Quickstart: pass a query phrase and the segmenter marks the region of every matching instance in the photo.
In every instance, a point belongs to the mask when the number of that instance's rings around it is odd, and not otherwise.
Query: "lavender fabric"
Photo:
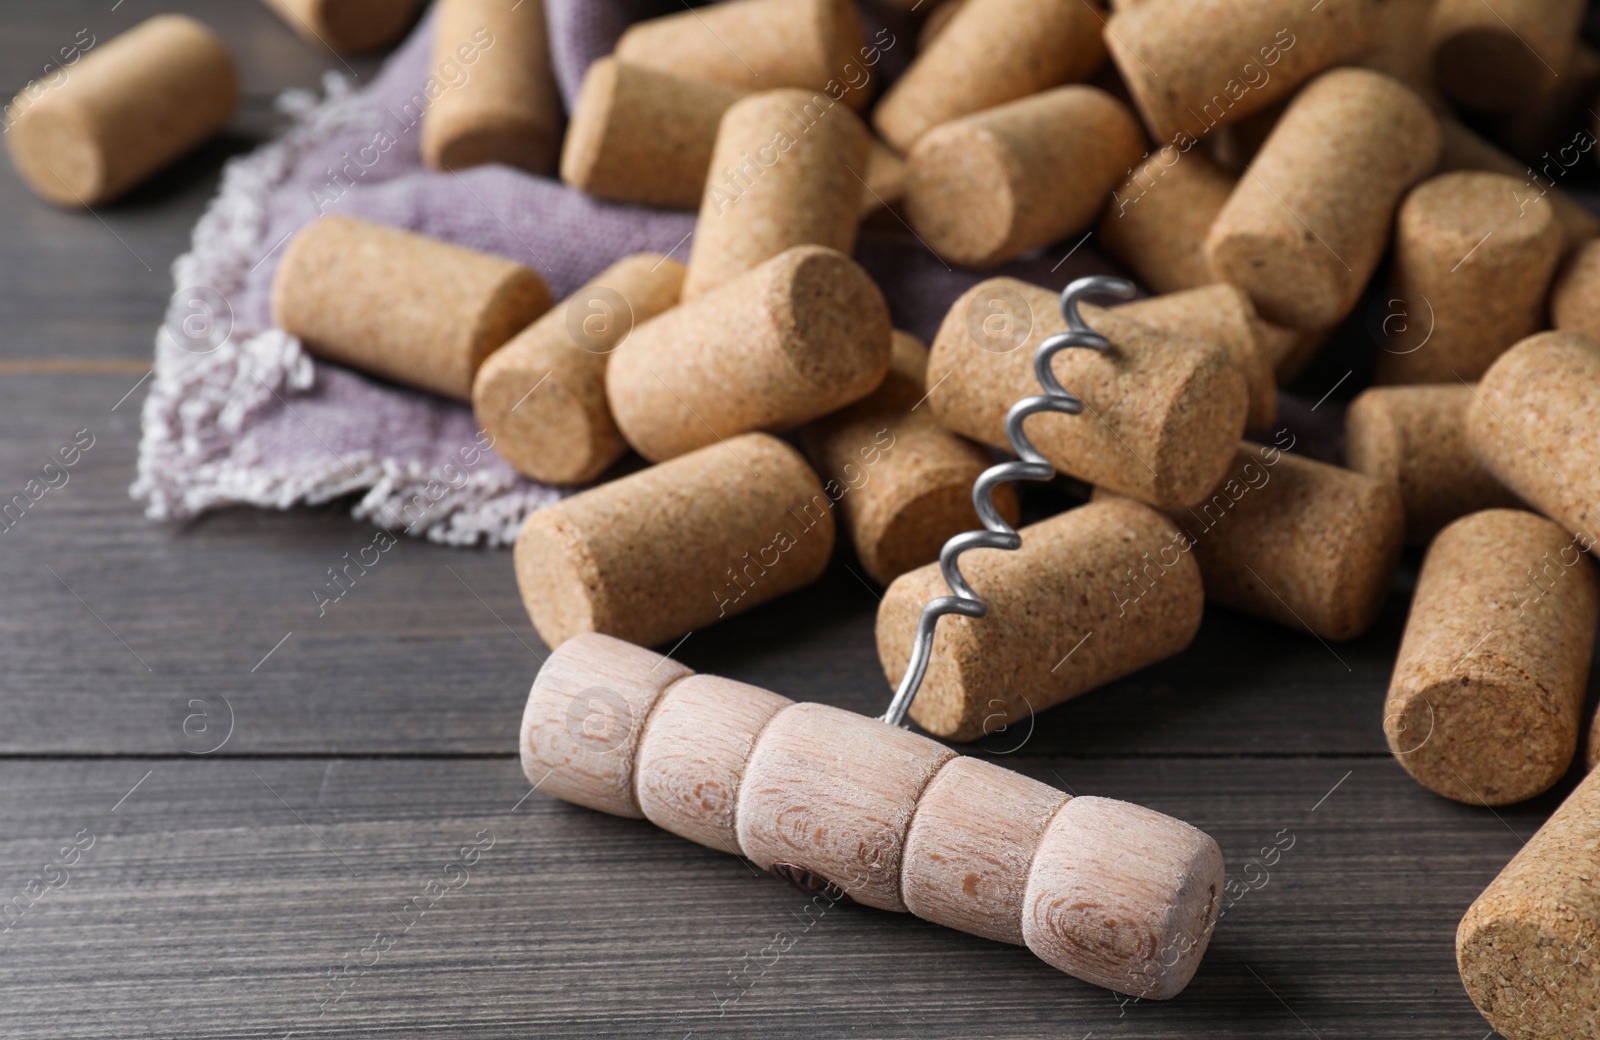
[[[498,165],[441,175],[425,168],[419,154],[420,120],[430,76],[432,21],[429,16],[391,57],[375,80],[359,91],[330,73],[323,98],[292,90],[279,103],[296,121],[283,137],[227,164],[219,193],[195,229],[191,251],[174,262],[175,293],[169,317],[157,335],[153,381],[144,408],[137,480],[131,489],[153,519],[182,519],[216,507],[245,504],[282,509],[362,492],[353,515],[448,544],[509,544],[527,514],[571,492],[524,479],[493,452],[466,405],[405,389],[311,357],[294,338],[271,325],[270,289],[284,245],[296,230],[323,213],[340,213],[396,226],[514,259],[536,270],[561,299],[618,258],[642,250],[687,255],[694,215],[603,203],[549,180]],[[954,298],[984,275],[950,269],[905,229],[863,232],[856,256],[884,290],[897,326],[929,339]],[[607,53],[630,21],[662,10],[648,0],[545,0],[557,78],[569,106],[590,60]],[[1074,277],[1111,269],[1091,248],[1066,245],[1012,266],[1004,272],[1058,289]],[[902,26],[889,26],[894,40],[877,72],[887,76],[906,65],[914,43]]]

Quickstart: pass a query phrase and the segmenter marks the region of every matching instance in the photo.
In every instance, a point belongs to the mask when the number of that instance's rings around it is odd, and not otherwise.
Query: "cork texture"
[[[966,0],[925,46],[911,66],[888,91],[874,112],[874,125],[886,141],[902,152],[909,152],[921,136],[936,126],[1062,85],[1087,80],[1104,61],[1106,51],[1102,36],[1102,17],[1090,4],[1043,0]]]
[[[1529,177],[1526,165],[1471,131],[1454,118],[1442,115],[1439,119],[1441,135],[1441,151],[1436,173],[1464,170],[1480,170],[1499,173],[1525,181]],[[1547,200],[1553,208],[1563,236],[1563,255],[1600,233],[1600,216],[1565,192],[1541,181],[1524,189],[1524,196],[1536,194]]]
[[[1160,575],[1137,597],[1124,593],[1131,572],[1181,537],[1167,516],[1126,499],[1086,505],[1023,528],[1017,552],[978,548],[961,556],[961,572],[989,609],[983,618],[944,616],[937,626],[931,663],[909,714],[920,726],[939,737],[970,741],[1181,651],[1198,631],[1204,598],[1198,566],[1188,553],[1169,553],[1172,566],[1159,565]],[[885,594],[876,619],[879,658],[890,684],[898,683],[909,660],[917,619],[928,600],[949,594],[936,563],[897,578]]]
[[[1433,177],[1414,188],[1400,205],[1396,222],[1393,284],[1396,294],[1419,319],[1424,312],[1432,319],[1400,344],[1388,345],[1378,354],[1377,379],[1383,383],[1455,383],[1476,381],[1501,352],[1544,326],[1545,301],[1561,249],[1562,237],[1551,206],[1545,199],[1530,195],[1522,179],[1489,172],[1454,172]]]
[[[561,139],[564,111],[553,73],[542,0],[439,0],[435,7],[434,68],[465,68],[464,81],[439,95],[424,112],[420,149],[425,162],[435,170],[458,170],[491,163],[507,164],[542,176],[554,172]]]
[[[220,130],[229,121],[239,101],[239,83],[232,59],[222,42],[199,22],[184,15],[158,15],[86,53],[60,83],[20,91],[9,110],[16,117],[4,136],[13,164],[30,189],[48,202],[67,207],[89,207],[108,203]]]
[[[657,645],[800,588],[821,575],[834,546],[834,520],[819,480],[796,450],[770,436],[750,433],[599,486],[531,514],[515,545],[515,568],[524,604],[540,637],[552,648],[582,632],[599,632],[640,645]]]
[[[1246,379],[1223,347],[1158,331],[1108,309],[1094,328],[1115,346],[1110,352],[1067,348],[1056,355],[1052,368],[1063,386],[1086,403],[1083,415],[1039,414],[1027,420],[1026,431],[1035,446],[1063,472],[1161,507],[1179,508],[1199,500],[1222,478],[1243,430],[1248,404]],[[929,405],[943,426],[983,443],[1009,449],[1003,421],[1014,402],[1041,392],[1033,371],[1033,354],[1046,337],[1067,330],[1054,292],[1013,279],[996,278],[979,284],[958,299],[944,319],[931,351],[928,372]]]
[[[1329,329],[1350,312],[1385,250],[1394,209],[1404,191],[1435,166],[1439,150],[1437,122],[1422,100],[1398,81],[1367,69],[1341,68],[1323,74],[1305,88],[1290,105],[1212,227],[1205,247],[1213,269],[1222,279],[1246,289],[1265,320],[1303,330]]]
[[[1478,394],[1468,412],[1468,439],[1479,462],[1506,487],[1580,538],[1585,551],[1600,540],[1600,377],[1600,344],[1578,333],[1557,331],[1532,335],[1501,356],[1479,383]]]
[[[1447,524],[1465,515],[1487,509],[1519,507],[1520,501],[1478,463],[1467,440],[1467,413],[1476,392],[1470,386],[1373,387],[1355,398],[1345,416],[1345,460],[1348,468],[1398,488],[1405,516],[1406,544],[1425,545]]]
[[[610,354],[631,335],[636,326],[676,305],[684,273],[683,265],[657,254],[639,254],[619,260],[490,355],[473,380],[472,402],[478,423],[493,439],[496,451],[523,474],[550,484],[580,484],[595,479],[624,453],[627,446],[610,413],[605,392],[605,373]]]
[[[861,401],[802,429],[802,443],[836,505],[865,572],[884,586],[907,571],[936,560],[944,542],[954,535],[982,526],[972,502],[973,483],[992,462],[988,451],[944,429],[924,402],[928,350],[911,334],[895,331],[889,372],[877,390]],[[1000,485],[993,498],[1001,515],[1014,526],[1018,517],[1017,497],[1011,485]]]
[[[726,110],[743,95],[737,88],[681,77],[606,57],[589,65],[568,126],[560,165],[561,180],[576,189],[613,201],[684,210],[696,210],[701,203],[719,125]]]
[[[800,246],[785,252],[715,290],[644,323],[613,353],[607,372],[607,394],[613,417],[628,443],[649,460],[661,461],[750,430],[786,431],[863,398],[882,382],[889,365],[892,332],[886,302],[868,275],[847,256],[821,246]]]
[[[551,307],[550,292],[536,273],[511,261],[427,237],[352,218],[328,215],[304,227],[285,248],[272,288],[273,321],[318,356],[374,375],[458,399],[470,401],[474,375],[487,356]]]
[[[1521,510],[1487,510],[1456,520],[1437,536],[1425,557],[1389,690],[1384,723],[1386,738],[1399,763],[1418,781],[1442,796],[1470,804],[1503,805],[1525,800],[1549,788],[1565,773],[1575,753],[1597,615],[1596,579],[1589,562],[1560,525]]]
[[[1168,293],[1205,286],[1216,281],[1203,250],[1208,231],[1233,190],[1236,179],[1196,147],[1184,152],[1165,146],[1136,168],[1115,190],[1097,228],[1099,245],[1133,272],[1142,283],[1155,293]]]
[[[991,267],[1089,227],[1128,168],[1140,160],[1144,138],[1132,113],[1112,96],[1094,86],[1072,85],[1051,90],[940,125],[920,138],[908,158],[906,212],[912,228],[937,253],[949,262],[972,267]]]
[[[416,16],[416,0],[263,0],[292,28],[308,42],[343,53],[358,53],[378,49],[396,41]]]
[[[1454,101],[1466,107],[1486,111],[1510,111],[1523,99],[1544,92],[1567,71],[1585,6],[1582,0],[1499,0],[1493,8],[1477,0],[1437,0],[1428,33],[1434,78],[1441,90]]]
[[[722,116],[706,179],[683,291],[685,300],[696,298],[794,246],[822,245],[848,255],[854,250],[872,138],[861,120],[845,106],[833,104],[824,96],[797,90],[776,90],[753,95],[734,103]]]
[[[1551,292],[1549,303],[1551,323],[1557,329],[1581,334],[1593,340],[1600,341],[1600,241],[1591,241],[1575,249],[1563,264]]]

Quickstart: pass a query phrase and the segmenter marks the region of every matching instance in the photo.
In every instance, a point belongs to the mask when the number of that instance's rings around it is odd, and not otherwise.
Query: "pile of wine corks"
[[[561,112],[541,3],[438,0],[434,60],[471,65],[471,76],[427,111],[419,148],[435,170],[503,162],[612,203],[696,212],[695,233],[682,250],[619,256],[602,269],[558,273],[578,290],[559,302],[526,266],[421,236],[336,215],[306,226],[283,251],[273,290],[274,320],[322,359],[470,405],[504,459],[526,476],[576,493],[529,518],[514,551],[517,577],[532,623],[550,646],[588,631],[658,646],[814,582],[846,540],[862,581],[885,585],[875,637],[889,685],[906,669],[922,605],[948,592],[936,561],[946,539],[979,526],[973,481],[1008,452],[1007,411],[1040,390],[1033,353],[1067,326],[1054,267],[1021,281],[1000,267],[1093,244],[1137,279],[1149,295],[1080,309],[1109,347],[1059,351],[1051,371],[1083,407],[1028,419],[1032,444],[1090,500],[1067,510],[1024,510],[1010,486],[996,492],[996,516],[1020,527],[1021,549],[972,551],[960,563],[988,614],[944,618],[912,719],[936,736],[969,741],[1184,650],[1210,602],[1331,643],[1367,633],[1392,595],[1404,548],[1417,547],[1420,571],[1389,689],[1372,705],[1399,766],[1439,795],[1482,807],[1522,801],[1560,784],[1578,753],[1598,605],[1592,549],[1600,534],[1600,220],[1568,191],[1596,138],[1580,117],[1600,89],[1600,57],[1578,38],[1577,0],[1525,0],[1491,9],[1477,0],[1116,0],[1110,11],[1063,0],[952,0],[920,6],[921,38],[896,37],[848,0],[729,0],[635,24],[588,70],[570,113]],[[226,123],[238,91],[226,50],[193,20],[163,15],[90,52],[64,82],[19,94],[7,144],[38,193],[69,206],[109,201]],[[1589,781],[1462,922],[1459,963],[1471,995],[1508,1038],[1595,1035],[1600,903],[1594,895],[1600,787]],[[1328,383],[1350,395],[1342,466],[1310,455],[1279,415],[1279,392],[1341,327],[1366,329],[1370,376]],[[937,314],[899,312],[854,253],[863,223],[952,274]],[[338,47],[367,47],[397,32],[410,5],[271,0],[299,30]],[[928,344],[901,329],[938,329]]]

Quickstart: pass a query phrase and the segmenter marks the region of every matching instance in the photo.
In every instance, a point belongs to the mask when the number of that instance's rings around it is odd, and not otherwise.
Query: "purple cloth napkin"
[[[330,73],[324,98],[293,90],[279,101],[297,120],[287,135],[227,164],[219,192],[196,227],[191,251],[175,261],[173,306],[157,338],[152,386],[144,407],[137,479],[131,490],[155,519],[179,519],[233,503],[281,509],[363,491],[354,516],[449,544],[509,544],[527,515],[571,492],[526,480],[489,449],[466,405],[379,381],[312,357],[270,320],[270,288],[285,244],[295,231],[322,213],[346,214],[418,232],[514,259],[539,272],[559,300],[623,255],[642,251],[671,252],[686,260],[694,216],[596,201],[553,181],[497,165],[441,175],[424,168],[419,153],[421,91],[431,69],[431,15],[388,61],[375,81],[358,92]],[[856,257],[882,286],[897,326],[930,339],[953,299],[985,275],[951,269],[906,231],[863,232]],[[589,61],[610,52],[627,23],[662,9],[648,0],[545,0],[557,77],[569,107]],[[1074,277],[1111,270],[1099,254],[1070,244],[1011,266],[1004,272],[1059,289]],[[891,25],[895,40],[880,68],[890,76],[909,61],[914,42],[903,26]],[[883,22],[864,8],[870,26]]]

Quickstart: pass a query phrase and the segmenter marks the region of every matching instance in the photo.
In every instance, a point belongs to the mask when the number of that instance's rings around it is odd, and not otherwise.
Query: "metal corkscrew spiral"
[[[1095,294],[1131,298],[1136,286],[1125,280],[1104,275],[1075,279],[1061,294],[1061,308],[1068,330],[1047,337],[1034,352],[1034,373],[1044,392],[1018,400],[1009,410],[1005,420],[1006,435],[1018,459],[989,467],[978,478],[973,487],[973,503],[984,529],[961,533],[946,541],[938,558],[942,576],[953,594],[930,600],[919,617],[910,662],[881,721],[900,726],[926,674],[938,619],[949,613],[980,619],[989,609],[960,573],[959,556],[971,548],[991,548],[1013,551],[1021,547],[1021,536],[1000,516],[991,496],[998,485],[1021,480],[1044,481],[1056,476],[1056,468],[1038,452],[1022,428],[1025,420],[1036,413],[1055,412],[1072,415],[1083,412],[1083,401],[1062,386],[1051,368],[1057,352],[1074,346],[1101,351],[1111,348],[1109,341],[1086,325],[1077,308],[1082,299]]]

